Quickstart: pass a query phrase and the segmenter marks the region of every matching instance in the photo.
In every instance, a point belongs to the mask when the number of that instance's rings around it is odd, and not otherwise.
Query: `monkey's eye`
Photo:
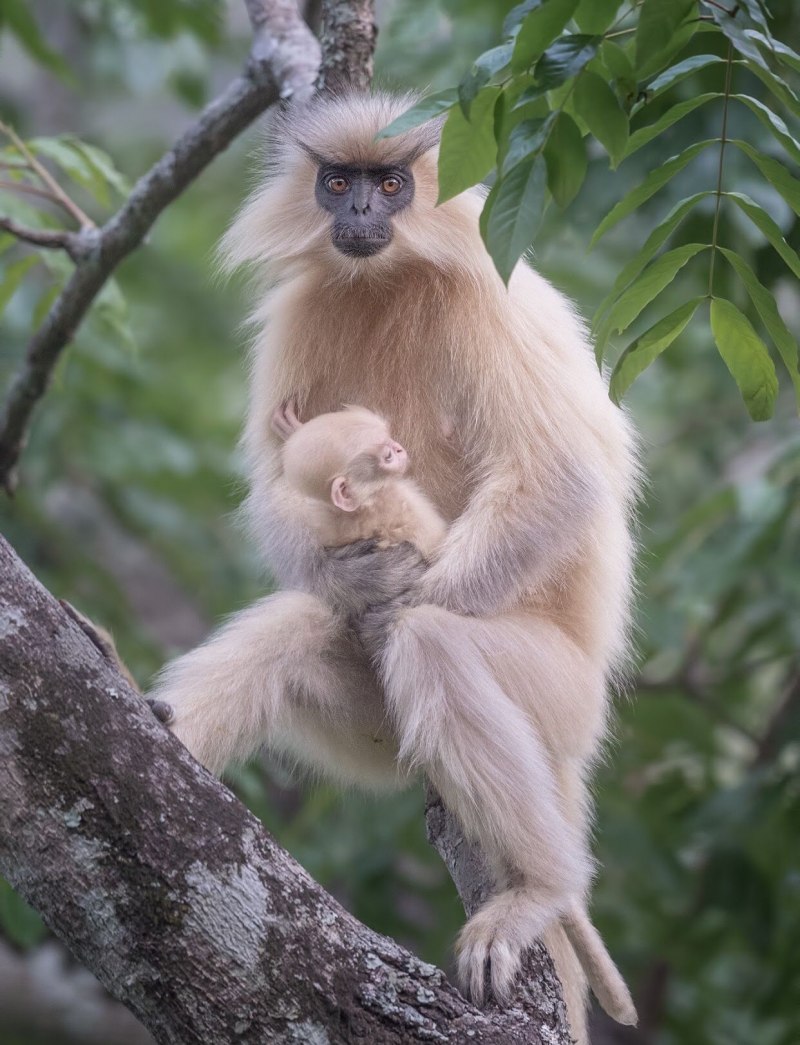
[[[325,185],[328,190],[336,194],[343,194],[349,187],[349,182],[345,177],[338,175],[331,175],[325,179]]]
[[[381,184],[381,190],[384,194],[393,195],[401,190],[403,183],[399,177],[390,175],[382,179]]]

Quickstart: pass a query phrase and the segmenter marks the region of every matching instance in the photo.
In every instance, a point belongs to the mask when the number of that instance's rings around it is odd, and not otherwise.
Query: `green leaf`
[[[699,297],[686,303],[656,323],[626,348],[614,368],[610,381],[609,390],[612,400],[618,404],[633,382],[664,350],[672,344],[687,326],[703,298]]]
[[[480,89],[486,85],[501,70],[510,62],[513,47],[512,43],[505,43],[486,52],[477,59],[469,72],[462,80],[458,88],[459,100],[464,114],[468,119],[471,104]]]
[[[702,151],[710,145],[715,143],[716,139],[708,139],[694,144],[679,154],[672,157],[654,170],[636,187],[614,206],[608,215],[600,222],[591,239],[590,247],[594,246],[605,233],[625,217],[634,212],[641,204],[645,202],[682,170]]]
[[[800,164],[800,145],[791,133],[783,120],[759,100],[747,95],[737,94],[731,96],[748,107],[756,116],[759,120],[783,146],[796,163]]]
[[[507,38],[516,36],[524,19],[528,13],[537,8],[542,4],[543,0],[523,0],[525,1],[513,7],[504,20],[502,30],[503,36]]]
[[[536,82],[535,89],[541,93],[559,86],[575,75],[595,56],[600,41],[599,37],[575,34],[563,37],[545,52],[539,60],[534,71]]]
[[[97,178],[103,181],[118,193],[120,197],[126,198],[131,190],[130,182],[118,169],[111,158],[105,151],[94,145],[75,138],[70,138],[70,146],[81,154]]]
[[[578,0],[543,0],[545,1],[530,11],[525,18],[516,37],[512,65],[514,72],[520,72],[529,68],[535,60],[541,56],[554,39],[559,36],[577,8]]]
[[[734,201],[737,205],[760,230],[796,277],[800,279],[800,257],[789,245],[786,241],[779,226],[762,207],[749,197],[742,193],[730,192],[724,195]]]
[[[45,289],[35,304],[32,314],[32,326],[37,329],[44,320],[52,305],[62,289],[62,284],[57,282]]]
[[[30,254],[6,266],[0,274],[0,313],[4,310],[21,283],[25,275],[39,260],[36,254]]]
[[[788,84],[773,73],[771,69],[765,69],[747,62],[738,62],[737,64],[744,66],[748,71],[759,79],[767,88],[772,95],[790,112],[800,120],[800,99]]]
[[[16,946],[27,949],[42,941],[47,935],[47,930],[39,916],[11,887],[5,880],[0,879],[0,927],[7,938]]]
[[[738,139],[729,139],[730,143],[734,145],[747,155],[758,168],[764,176],[786,201],[794,212],[800,217],[800,182],[789,173],[781,162],[760,152],[748,143]]]
[[[777,379],[774,365],[765,346],[745,316],[730,301],[714,298],[711,303],[711,328],[718,350],[740,390],[751,418],[756,421],[765,420],[772,416],[777,392]]]
[[[493,187],[481,216],[481,231],[488,250],[503,281],[507,283],[518,260],[531,244],[539,225],[544,205],[546,186],[546,168],[543,157],[533,156],[518,164]]]
[[[768,39],[764,34],[756,30],[747,30],[746,35],[752,39],[772,55],[776,56],[779,61],[791,68],[796,72],[800,72],[800,55],[786,44],[772,37]]]
[[[649,99],[654,98],[668,90],[678,82],[700,69],[713,64],[724,63],[724,59],[716,55],[709,55],[705,54],[690,57],[665,70],[649,83],[647,87],[647,94]]]
[[[4,21],[20,42],[31,57],[66,79],[72,79],[71,71],[64,60],[47,42],[43,36],[31,11],[31,5],[25,0],[4,0],[0,6],[0,21]]]
[[[634,84],[636,83],[635,71],[632,63],[625,50],[614,41],[605,39],[601,47],[601,58],[607,70],[616,80]]]
[[[576,110],[597,140],[601,142],[611,158],[612,164],[616,166],[624,153],[628,140],[628,118],[620,107],[616,96],[606,82],[597,74],[586,70],[576,83],[574,97]]]
[[[797,344],[780,315],[774,297],[760,282],[754,272],[743,258],[735,252],[721,246],[719,249],[745,286],[749,296],[778,351],[788,371],[794,387],[797,404],[800,410],[800,371],[798,367],[798,349]]]
[[[664,131],[705,103],[723,97],[720,92],[710,92],[692,97],[675,105],[662,114],[656,121],[639,128],[631,134],[624,154],[626,158],[660,135]]]
[[[756,44],[748,35],[746,30],[754,27],[747,16],[747,12],[738,4],[733,7],[734,15],[729,14],[727,8],[716,4],[708,9],[717,24],[738,53],[765,69],[769,69],[767,64]]]
[[[638,73],[664,51],[694,7],[694,0],[644,0],[640,13],[635,36],[636,56],[636,68]]]
[[[513,127],[510,134],[502,165],[502,171],[503,177],[520,162],[540,151],[546,140],[555,119],[555,115],[551,114],[545,119],[525,120]]]
[[[380,139],[395,136],[421,125],[453,108],[459,101],[457,88],[447,88],[449,89],[427,96],[414,105],[377,134],[375,138]]]
[[[580,189],[586,175],[587,163],[585,146],[580,132],[574,120],[563,110],[557,117],[545,145],[544,154],[547,166],[547,175],[548,187],[557,204],[563,209],[570,203]]]
[[[481,181],[494,166],[497,152],[497,147],[494,132],[494,107],[501,90],[496,87],[485,87],[474,99],[470,108],[470,120],[466,119],[460,107],[451,108],[442,132],[439,160],[439,196],[438,203],[442,203]]]
[[[685,216],[691,211],[698,202],[714,194],[713,190],[706,190],[678,201],[666,216],[651,232],[641,250],[628,261],[617,277],[611,291],[599,306],[592,329],[598,330],[601,319],[621,291],[633,281],[665,242]]]
[[[98,319],[106,324],[128,350],[134,353],[138,350],[131,326],[127,302],[116,279],[111,278],[106,283],[97,298],[93,312],[93,318]]]
[[[708,249],[708,244],[693,243],[682,245],[667,252],[654,261],[620,296],[609,312],[602,325],[602,334],[613,331],[622,332],[635,320],[645,307],[653,301],[663,289],[671,283],[679,271],[695,256],[702,251]]]
[[[583,33],[598,34],[603,33],[613,21],[620,6],[620,0],[580,0],[574,17],[578,26]]]
[[[38,137],[27,142],[28,147],[38,156],[43,156],[55,163],[70,179],[91,193],[102,203],[108,203],[108,194],[104,180],[98,195],[96,175],[81,153],[74,149],[67,137],[49,138]]]

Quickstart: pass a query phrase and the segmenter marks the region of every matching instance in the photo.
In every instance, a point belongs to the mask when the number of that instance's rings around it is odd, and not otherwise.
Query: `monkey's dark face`
[[[393,234],[392,217],[412,202],[414,194],[414,180],[410,171],[406,166],[366,168],[336,164],[325,164],[320,167],[317,178],[315,193],[318,204],[333,215],[332,241],[337,250],[349,257],[364,258],[374,256],[390,244]]]

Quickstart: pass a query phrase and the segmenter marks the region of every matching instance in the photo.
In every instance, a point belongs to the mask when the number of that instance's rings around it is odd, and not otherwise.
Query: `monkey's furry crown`
[[[415,94],[392,95],[380,92],[371,94],[350,92],[335,96],[319,96],[304,104],[290,104],[275,117],[269,129],[269,155],[273,164],[284,162],[290,157],[286,154],[299,151],[319,162],[345,163],[369,166],[387,166],[410,163],[438,144],[442,121],[434,120],[393,137],[376,139],[376,135],[419,100]]]

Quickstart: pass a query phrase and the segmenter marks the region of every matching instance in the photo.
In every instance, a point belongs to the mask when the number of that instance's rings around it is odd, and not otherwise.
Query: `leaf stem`
[[[713,285],[718,238],[719,220],[723,194],[722,187],[724,160],[727,141],[727,127],[729,103],[731,90],[733,65],[732,59],[733,45],[729,41],[728,48],[724,94],[724,98],[717,181],[715,193],[716,201],[712,232],[711,253],[709,270],[708,297],[713,297]]]
[[[16,133],[12,127],[0,121],[0,131],[7,136],[26,161],[29,168],[34,173],[49,192],[52,199],[56,202],[75,219],[81,228],[92,228],[96,227],[93,221],[67,194],[52,175],[37,159],[25,143]]]

